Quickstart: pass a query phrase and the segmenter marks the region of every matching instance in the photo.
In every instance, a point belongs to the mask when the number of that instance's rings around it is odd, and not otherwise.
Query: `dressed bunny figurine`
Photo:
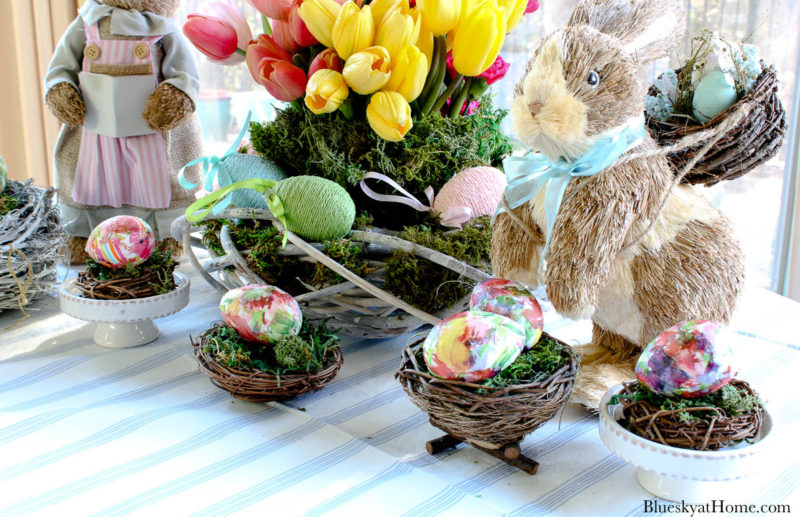
[[[600,398],[609,386],[633,378],[632,359],[658,334],[682,320],[703,319],[727,322],[743,286],[744,258],[728,219],[689,185],[672,186],[677,174],[663,154],[644,155],[658,148],[643,128],[644,90],[639,78],[639,66],[667,56],[683,33],[683,0],[580,0],[566,27],[544,38],[516,90],[511,112],[513,132],[537,154],[505,161],[509,184],[504,198],[514,217],[503,211],[495,219],[491,258],[495,275],[533,285],[547,285],[547,295],[556,310],[569,318],[592,318],[594,354],[585,354],[581,377],[574,399],[596,409]],[[603,358],[593,364],[591,355]]]
[[[97,224],[110,217],[123,214],[137,216],[148,222],[160,239],[168,238],[170,224],[194,199],[178,182],[178,173],[183,165],[203,155],[202,141],[198,119],[194,113],[199,87],[198,72],[189,48],[172,18],[180,0],[87,0],[55,50],[45,81],[46,101],[51,111],[64,125],[55,149],[55,170],[62,216],[69,235],[73,257],[82,255],[85,239]],[[189,174],[195,176],[200,171],[190,169]]]

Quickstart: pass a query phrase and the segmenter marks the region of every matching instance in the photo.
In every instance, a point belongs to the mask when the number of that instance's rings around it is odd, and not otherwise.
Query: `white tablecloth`
[[[136,349],[110,350],[93,345],[91,326],[60,313],[55,297],[38,302],[32,317],[9,330],[0,331],[0,516],[41,515],[301,515],[514,515],[644,515],[644,500],[652,498],[637,485],[634,470],[605,449],[597,434],[597,417],[574,405],[523,441],[523,452],[540,462],[539,472],[532,477],[465,445],[433,457],[423,450],[426,440],[442,435],[406,397],[393,376],[399,365],[399,353],[411,336],[381,341],[344,341],[345,364],[336,380],[326,388],[283,405],[240,402],[213,386],[196,365],[188,340],[218,320],[218,295],[185,265],[181,267],[193,280],[191,306],[178,314],[158,321],[163,334],[156,342]],[[743,300],[732,325],[740,374],[759,390],[777,421],[778,433],[790,437],[799,433],[800,392],[794,384],[800,375],[800,305],[763,290],[750,290]],[[781,438],[773,468],[751,479],[752,492],[726,503],[787,503],[800,512],[800,471],[797,442]],[[546,330],[575,344],[589,339],[589,323],[564,321],[548,310]],[[0,329],[20,320],[20,312],[0,313]]]

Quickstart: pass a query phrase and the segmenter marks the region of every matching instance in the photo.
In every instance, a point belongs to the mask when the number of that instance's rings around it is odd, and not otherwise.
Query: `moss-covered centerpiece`
[[[404,350],[402,366],[396,375],[411,401],[430,415],[430,423],[448,434],[427,443],[427,449],[432,455],[464,442],[530,474],[537,472],[539,463],[520,454],[520,440],[554,417],[567,401],[578,373],[578,359],[572,348],[542,331],[542,313],[533,295],[523,286],[504,279],[491,279],[477,284],[470,301],[470,310],[445,318],[422,339]]]
[[[226,322],[215,325],[201,334],[192,344],[201,369],[208,375],[214,384],[241,399],[257,402],[286,400],[306,392],[319,389],[333,380],[342,365],[343,359],[338,343],[336,332],[329,329],[325,321],[315,324],[303,319],[300,308],[291,296],[274,286],[252,285],[229,291],[220,302],[221,315]]]
[[[517,0],[506,14],[484,3],[447,20],[421,5],[412,8],[408,0],[374,1],[362,5],[315,0],[291,7],[307,38],[293,39],[280,20],[273,20],[274,35],[261,34],[244,51],[252,77],[278,99],[289,103],[269,122],[251,124],[249,145],[245,148],[291,179],[298,176],[325,178],[346,190],[357,209],[352,231],[331,239],[309,240],[316,253],[310,253],[294,239],[284,248],[283,228],[267,220],[278,218],[272,202],[256,199],[251,205],[235,199],[234,208],[188,220],[204,229],[204,242],[215,260],[205,268],[227,288],[261,279],[294,294],[309,319],[329,318],[345,333],[376,338],[404,333],[466,306],[466,297],[477,282],[489,277],[490,219],[500,203],[506,178],[497,168],[513,149],[499,128],[506,113],[494,107],[487,87],[504,76],[509,67],[498,54],[504,39],[524,15],[527,2]],[[227,157],[225,175],[209,164],[207,172],[223,186],[245,187],[233,179],[260,177],[256,171],[245,174]],[[344,267],[351,275],[339,271],[330,261]],[[202,49],[204,43],[199,38],[193,43]],[[332,16],[317,18],[321,10]]]
[[[140,218],[129,216],[117,216],[104,221],[94,228],[90,237],[87,241],[86,250],[90,258],[87,262],[87,269],[80,273],[75,284],[85,297],[100,300],[120,300],[144,298],[166,294],[177,288],[174,273],[178,265],[173,259],[170,251],[164,242],[156,244],[154,233],[148,224]]]

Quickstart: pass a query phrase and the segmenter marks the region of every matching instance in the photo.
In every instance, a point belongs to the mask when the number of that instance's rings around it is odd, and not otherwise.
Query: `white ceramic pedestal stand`
[[[130,348],[140,346],[151,342],[158,338],[159,330],[153,320],[176,313],[188,305],[190,280],[183,274],[175,272],[176,289],[166,294],[139,299],[123,300],[96,300],[83,297],[75,285],[75,278],[65,282],[59,290],[60,306],[64,313],[80,320],[99,323],[94,335],[95,344],[108,348]]]
[[[773,459],[770,454],[774,434],[772,416],[765,410],[761,428],[754,444],[745,444],[717,451],[696,451],[668,446],[645,439],[624,429],[617,421],[622,418],[621,405],[608,406],[609,399],[623,388],[619,385],[607,392],[600,403],[599,434],[604,444],[616,455],[638,469],[637,479],[642,488],[663,499],[678,502],[684,501],[689,504],[701,504],[716,500],[740,501],[752,490],[747,476],[769,471]]]

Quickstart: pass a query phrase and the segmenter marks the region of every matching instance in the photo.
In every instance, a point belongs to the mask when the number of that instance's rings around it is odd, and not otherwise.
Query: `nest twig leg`
[[[479,446],[475,444],[469,443],[472,447],[496,458],[513,467],[517,468],[530,475],[534,475],[538,471],[539,463],[521,453],[519,441],[502,446],[497,449],[490,449]],[[464,441],[449,434],[446,434],[438,438],[431,440],[426,443],[426,450],[433,455],[455,447]]]

